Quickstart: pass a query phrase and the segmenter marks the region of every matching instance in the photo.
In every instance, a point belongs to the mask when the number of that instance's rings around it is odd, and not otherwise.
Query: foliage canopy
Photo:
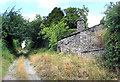
[[[103,18],[105,18],[104,23],[105,23],[104,27],[107,28],[108,28],[106,33],[104,37],[105,39],[106,50],[105,51],[106,57],[106,61],[105,63],[111,67],[119,67],[120,69],[120,60],[119,62],[120,58],[120,2],[116,3],[118,4],[109,3],[111,4],[107,6],[107,10],[105,11],[105,15],[107,15]]]

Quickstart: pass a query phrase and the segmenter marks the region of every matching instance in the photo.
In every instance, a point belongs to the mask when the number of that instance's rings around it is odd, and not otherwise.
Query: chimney
[[[85,29],[84,20],[82,19],[78,19],[77,22],[77,32],[80,32]]]

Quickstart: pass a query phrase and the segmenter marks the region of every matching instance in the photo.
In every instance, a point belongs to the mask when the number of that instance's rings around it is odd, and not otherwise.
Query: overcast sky
[[[35,19],[34,18],[36,14],[40,14],[42,16],[48,16],[48,14],[52,11],[54,7],[61,7],[62,10],[66,8],[71,7],[82,8],[84,4],[87,8],[88,6],[89,11],[88,18],[88,26],[91,27],[97,24],[99,24],[100,21],[104,15],[103,12],[104,12],[106,8],[105,5],[110,3],[111,2],[117,3],[116,2],[120,0],[0,0],[0,12],[2,13],[7,9],[9,8],[10,10],[13,6],[17,6],[14,8],[17,10],[21,8],[22,8],[21,12],[24,17],[26,18],[30,18],[31,21]]]

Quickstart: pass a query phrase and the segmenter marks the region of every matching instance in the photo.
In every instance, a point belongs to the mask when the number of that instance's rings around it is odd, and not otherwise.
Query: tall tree
[[[59,8],[55,7],[51,12],[50,14],[49,12],[49,16],[48,14],[47,19],[46,26],[49,27],[51,23],[52,25],[53,21],[56,25],[64,16],[64,14],[61,10],[61,8]]]
[[[87,28],[88,27],[87,20],[87,16],[89,11],[87,7],[83,6],[83,8],[82,9],[78,8],[74,8],[70,7],[66,9],[65,10],[64,8],[65,18],[69,19],[67,20],[67,24],[68,24],[70,28],[76,28],[77,26],[76,22],[78,18],[79,19],[84,19],[85,23],[85,27]]]

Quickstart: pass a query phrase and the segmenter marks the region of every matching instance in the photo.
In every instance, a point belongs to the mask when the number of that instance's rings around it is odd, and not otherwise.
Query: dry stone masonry
[[[97,36],[98,33],[102,31],[102,32],[106,29],[102,29],[101,26],[103,26],[103,24],[99,24],[87,29],[85,29],[84,20],[77,20],[77,32],[73,34],[72,34],[69,36],[57,42],[57,49],[61,52],[69,53],[73,53],[77,54],[81,56],[85,56],[86,57],[91,54],[92,55],[99,55],[103,53],[104,51],[104,49],[100,41],[99,40],[99,36]]]

